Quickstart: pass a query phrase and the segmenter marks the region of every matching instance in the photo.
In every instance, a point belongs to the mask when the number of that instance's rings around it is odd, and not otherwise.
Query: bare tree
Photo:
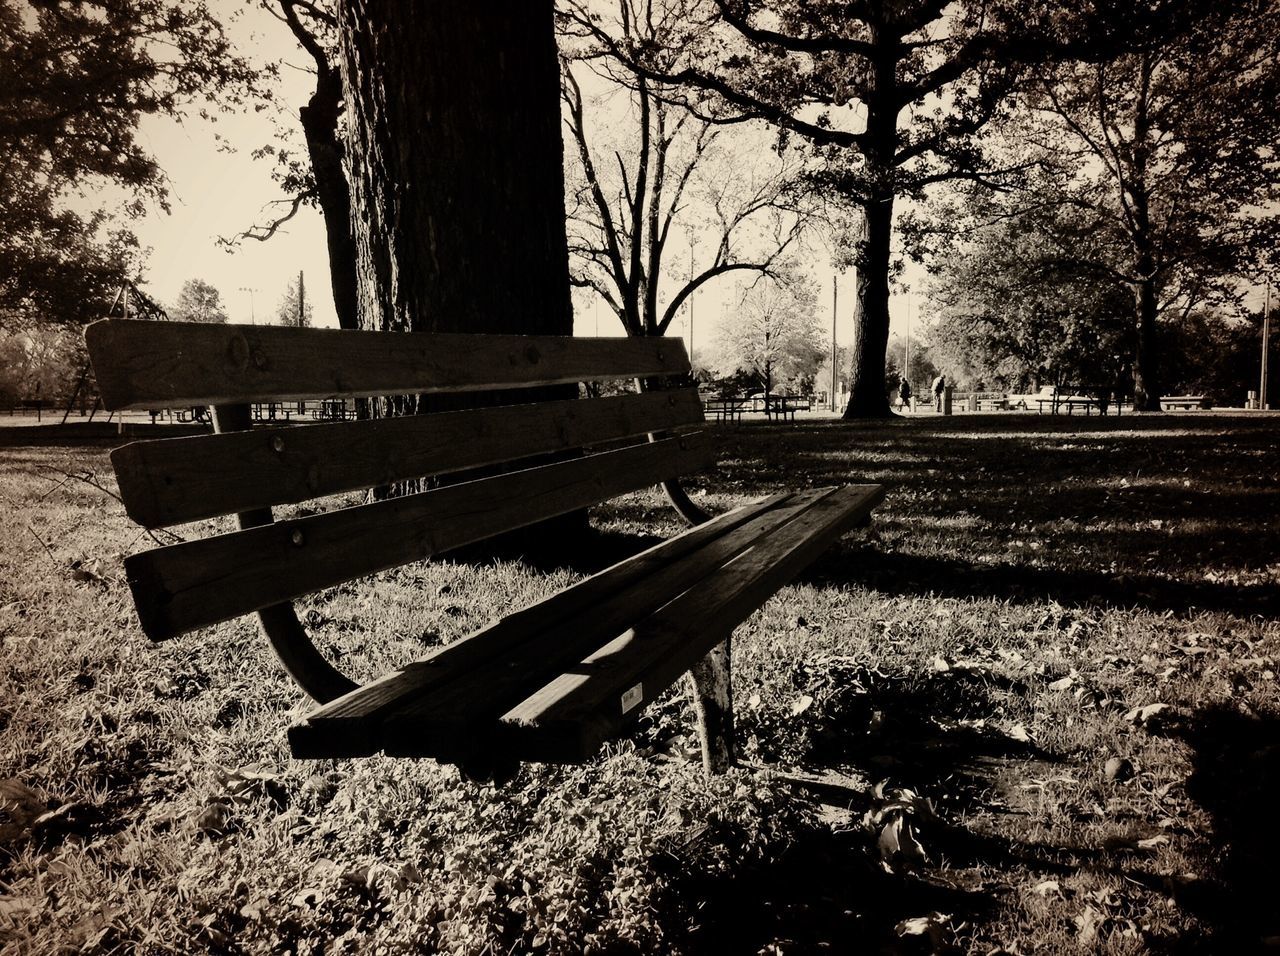
[[[637,74],[590,39],[581,22],[593,15],[590,0],[566,0],[561,4],[562,96],[569,149],[567,206],[571,281],[600,295],[631,336],[663,335],[688,299],[702,286],[724,274],[744,271],[767,275],[802,233],[807,219],[792,187],[801,168],[796,155],[769,149],[763,125],[736,123],[734,131],[673,101],[669,87]],[[634,43],[661,43],[670,23],[690,14],[691,0],[617,0],[614,28]],[[673,238],[685,234],[691,251],[687,272],[674,264]],[[712,250],[697,263],[696,242]]]
[[[244,240],[268,241],[307,204],[317,206],[322,213],[326,234],[333,299],[340,328],[358,329],[355,241],[350,218],[350,189],[346,173],[341,124],[344,106],[342,74],[336,61],[337,23],[333,0],[263,0],[263,7],[288,27],[303,50],[314,60],[315,88],[307,104],[297,111],[307,150],[307,162],[295,160],[287,150],[277,151],[280,163],[276,176],[288,197],[279,201],[287,207],[284,214],[221,241],[225,247],[234,247]]]

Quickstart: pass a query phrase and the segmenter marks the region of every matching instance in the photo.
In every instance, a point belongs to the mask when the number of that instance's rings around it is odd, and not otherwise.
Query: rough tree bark
[[[572,334],[572,316],[565,236],[558,69],[551,0],[505,3],[483,0],[342,0],[339,11],[351,163],[351,196],[360,320],[363,327],[399,330]]]

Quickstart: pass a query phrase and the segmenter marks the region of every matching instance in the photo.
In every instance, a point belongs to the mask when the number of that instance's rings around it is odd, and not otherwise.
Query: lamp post
[[[831,362],[832,368],[830,402],[830,407],[833,414],[837,412],[837,349],[836,326],[838,311],[838,274],[833,274],[833,303],[832,326]]]
[[[689,356],[691,372],[696,375],[693,371],[694,361],[694,301],[697,291],[691,291],[688,300],[689,338]],[[694,234],[691,227],[688,232],[689,242],[689,281],[693,283],[694,275]]]
[[[239,287],[238,290],[248,293],[250,298],[251,324],[256,324],[256,319],[254,307],[254,293],[261,290],[254,287]]]
[[[1268,393],[1269,381],[1269,338],[1270,316],[1270,283],[1268,278],[1266,284],[1265,301],[1262,325],[1262,346],[1260,386],[1258,407],[1264,410],[1269,409]]]

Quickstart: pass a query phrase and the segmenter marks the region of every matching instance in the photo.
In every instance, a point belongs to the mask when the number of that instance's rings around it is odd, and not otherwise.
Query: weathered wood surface
[[[854,489],[826,489],[766,499],[733,524],[721,517],[532,607],[315,712],[289,734],[297,756],[354,756],[385,750],[388,754],[466,760],[474,751],[492,748],[526,759],[581,760],[709,650],[726,639],[736,625],[845,530],[864,518],[882,495],[877,485]],[[634,648],[643,646],[678,662],[658,673],[646,657],[642,680],[632,679]],[[601,678],[607,686],[584,705],[580,694]],[[633,648],[630,656],[619,655],[618,643]],[[618,692],[619,675],[632,682]]]
[[[444,474],[587,446],[701,422],[703,416],[695,388],[588,400],[572,400],[383,419],[267,429],[131,443],[114,450],[111,457],[128,515],[141,525],[152,528],[387,484],[400,480]]]
[[[583,338],[543,336],[378,332],[226,324],[172,323],[112,319],[95,323],[86,329],[86,340],[104,404],[110,410],[412,393],[490,390],[619,378],[678,375],[690,371],[683,341],[665,338]]]
[[[145,634],[158,640],[218,622],[330,586],[433,555],[600,502],[671,477],[695,472],[714,461],[714,449],[704,434],[698,434],[648,443],[411,495],[155,549],[126,558],[126,571]]]
[[[484,668],[465,675],[386,718],[382,734],[387,753],[401,753],[425,746],[452,758],[449,747],[483,734],[477,728],[494,721],[564,675],[581,675],[580,661],[683,593],[696,592],[727,563],[777,533],[782,533],[787,524],[806,512],[830,490],[792,495],[740,526],[730,530],[677,561],[673,561],[604,601],[558,624],[539,637],[504,653],[501,667]]]
[[[589,758],[605,740],[619,732],[628,716],[637,713],[724,638],[736,626],[843,534],[861,522],[884,497],[881,486],[853,485],[817,500],[813,507],[708,578],[582,661],[578,666],[534,694],[503,716],[504,744],[526,759],[575,762]]]
[[[309,714],[303,723],[290,729],[290,740],[294,755],[302,757],[369,755],[378,751],[381,719],[415,701],[423,691],[441,686],[480,667],[491,667],[529,640],[552,629],[562,630],[565,622],[572,621],[642,581],[786,500],[789,495],[775,495],[726,513],[614,565],[535,604],[522,608],[398,671],[390,673]]]

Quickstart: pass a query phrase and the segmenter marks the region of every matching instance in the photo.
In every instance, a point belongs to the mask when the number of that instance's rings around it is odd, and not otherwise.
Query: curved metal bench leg
[[[355,689],[358,685],[331,665],[315,647],[300,621],[292,604],[285,603],[264,608],[258,612],[260,628],[287,672],[309,697],[320,703],[327,703]],[[247,404],[211,406],[214,429],[217,433],[246,430],[252,426],[251,408]],[[238,513],[237,520],[241,530],[273,523],[272,509],[264,508]]]
[[[731,638],[726,638],[721,644],[717,645],[689,671],[690,681],[698,723],[704,768],[707,775],[725,773],[734,764],[734,728],[731,671]]]

